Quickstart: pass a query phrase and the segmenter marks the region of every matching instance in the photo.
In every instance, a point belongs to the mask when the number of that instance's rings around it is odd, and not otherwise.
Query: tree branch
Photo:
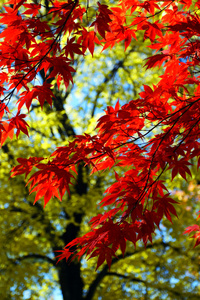
[[[134,251],[136,252],[128,252],[123,256],[122,254],[117,257],[113,258],[111,266],[112,265],[113,267],[114,264],[118,262],[122,259],[124,259],[139,253],[148,250],[146,249],[151,249],[157,247],[162,246],[165,248],[169,247],[173,249],[175,251],[182,255],[186,255],[187,257],[187,254],[181,252],[181,249],[172,245],[169,243],[167,243],[162,241],[157,243],[147,245],[146,248],[142,248],[137,250]],[[108,272],[108,267],[106,264],[100,272],[99,272],[94,280],[91,284],[86,295],[85,300],[90,300],[92,299],[97,287],[102,280],[105,276],[113,274],[113,276],[115,272]],[[139,281],[146,284],[146,282],[136,278],[130,280],[137,282],[135,281],[139,282]],[[121,275],[120,273],[120,276],[126,279],[129,279],[129,276]]]
[[[93,108],[91,113],[91,117],[94,117],[97,104],[98,99],[101,93],[102,93],[102,89],[101,85],[105,85],[106,84],[114,77],[118,70],[118,69],[123,67],[126,57],[128,57],[129,54],[134,51],[134,48],[131,48],[129,52],[126,54],[125,58],[124,58],[115,64],[113,68],[105,78],[102,84],[98,87],[95,99],[94,98],[94,103]]]
[[[31,259],[44,260],[53,265],[54,266],[56,266],[56,261],[47,256],[39,254],[30,254],[23,256],[13,259],[16,261],[22,261],[27,259]]]
[[[114,276],[129,280],[129,281],[133,282],[137,282],[140,283],[145,284],[145,286],[156,289],[162,291],[167,291],[175,295],[175,296],[182,297],[184,296],[184,300],[186,296],[187,297],[189,298],[193,296],[197,297],[198,296],[197,293],[193,293],[187,292],[184,291],[184,294],[179,292],[176,290],[172,288],[171,289],[168,285],[166,286],[160,286],[160,283],[157,285],[151,282],[151,283],[148,282],[139,278],[135,277],[133,277],[122,274],[115,272],[108,272],[107,271],[106,276]]]
[[[85,300],[90,300],[92,299],[97,287],[103,278],[107,275],[108,267],[106,264],[100,272],[99,272],[94,280],[91,284],[88,290],[87,294],[85,298]],[[135,252],[128,252],[123,256],[122,254],[115,258],[113,258],[112,262],[112,266],[116,263],[120,261],[118,260],[124,259],[131,256],[136,254],[145,250],[144,248],[143,248],[139,250],[135,250]],[[157,246],[158,244],[153,244],[155,245],[150,244],[146,246],[146,249],[151,248],[152,248],[156,245]]]

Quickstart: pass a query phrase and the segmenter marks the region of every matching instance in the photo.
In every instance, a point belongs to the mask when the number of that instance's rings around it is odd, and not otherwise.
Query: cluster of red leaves
[[[70,65],[75,55],[85,55],[87,48],[93,55],[95,44],[102,45],[103,50],[124,40],[126,49],[139,32],[150,42],[149,47],[158,53],[147,59],[145,66],[149,68],[163,65],[164,71],[159,83],[151,87],[144,85],[140,97],[121,107],[118,102],[114,108],[108,107],[105,115],[99,119],[97,126],[98,134],[94,136],[87,135],[78,136],[65,147],[58,148],[47,161],[41,158],[18,159],[19,165],[13,168],[12,176],[24,174],[28,176],[34,167],[39,170],[29,177],[30,192],[36,192],[35,202],[44,197],[45,206],[53,196],[61,200],[66,190],[69,192],[69,184],[76,165],[83,162],[92,167],[92,172],[119,167],[126,170],[121,178],[115,171],[116,182],[108,188],[101,202],[101,206],[112,206],[104,213],[91,219],[91,231],[85,235],[74,240],[66,246],[59,257],[69,259],[86,254],[90,257],[98,256],[97,268],[106,260],[109,266],[119,247],[124,255],[126,242],[130,241],[134,244],[141,239],[145,244],[152,241],[152,235],[164,216],[171,222],[171,215],[176,215],[175,201],[171,198],[161,178],[164,170],[171,170],[172,179],[179,174],[185,179],[190,175],[189,162],[192,158],[200,156],[200,130],[199,126],[200,114],[200,82],[199,78],[200,50],[200,17],[194,12],[200,8],[199,1],[185,0],[160,1],[122,0],[112,8],[97,2],[97,11],[95,20],[87,28],[83,26],[82,19],[86,11],[84,5],[79,4],[78,0],[61,2],[52,0],[49,12],[52,16],[51,26],[40,17],[40,6],[33,3],[27,4],[25,0],[9,0],[13,7],[5,7],[5,12],[0,15],[0,22],[6,25],[0,35],[0,67],[9,71],[0,73],[1,84],[6,84],[9,88],[9,94],[4,97],[6,91],[2,90],[0,134],[2,144],[7,137],[12,137],[14,129],[17,129],[17,136],[21,130],[27,135],[27,123],[23,120],[25,116],[19,112],[24,105],[29,109],[33,99],[38,99],[42,107],[45,100],[51,105],[53,96],[50,86],[45,83],[41,86],[35,86],[30,92],[29,85],[43,68],[47,77],[57,77],[58,87],[62,79],[67,89],[75,71]],[[8,104],[15,91],[19,92],[18,113],[14,118],[2,119],[9,115]],[[195,230],[196,245],[199,244],[199,227],[192,227],[185,232],[189,233]],[[63,34],[68,34],[67,44],[62,48],[60,41]],[[155,128],[160,129],[154,135]]]

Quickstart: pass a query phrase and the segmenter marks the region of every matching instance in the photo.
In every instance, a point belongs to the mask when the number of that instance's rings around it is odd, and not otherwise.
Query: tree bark
[[[62,260],[58,265],[58,272],[60,285],[63,297],[63,300],[83,300],[83,282],[81,276],[81,266],[80,262],[74,261],[70,262],[70,263],[65,261],[67,260]],[[71,223],[67,227],[65,232],[62,237],[65,244],[69,243],[70,241],[78,236],[79,228],[80,230],[79,226],[74,225],[76,224]],[[76,218],[77,221],[83,218],[81,215],[77,215]]]
[[[83,283],[81,275],[81,263],[76,260],[70,262],[66,262],[66,260],[62,260],[59,264],[58,272],[59,276],[59,281],[63,297],[63,300],[84,300],[83,293]],[[64,233],[61,237],[65,245],[70,242],[78,236],[81,224],[84,214],[82,213],[74,213],[74,223],[68,224]],[[83,166],[84,165],[80,164],[78,170],[77,182],[75,187],[77,194],[82,195],[87,193],[87,189],[88,187],[86,182],[84,181]]]

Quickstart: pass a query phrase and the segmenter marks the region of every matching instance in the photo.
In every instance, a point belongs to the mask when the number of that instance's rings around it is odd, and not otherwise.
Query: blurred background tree
[[[88,223],[90,219],[97,211],[101,211],[98,205],[107,186],[115,180],[111,174],[100,173],[90,176],[89,170],[80,165],[76,181],[72,187],[70,197],[66,195],[61,203],[57,200],[49,202],[44,211],[42,200],[33,205],[33,195],[29,195],[24,183],[23,176],[8,180],[10,170],[16,163],[16,157],[47,156],[57,147],[65,145],[77,134],[95,132],[96,121],[103,112],[107,105],[114,105],[120,98],[120,104],[124,104],[130,100],[136,98],[143,84],[152,84],[156,82],[160,71],[156,68],[154,73],[147,71],[143,68],[145,58],[151,55],[151,49],[146,47],[141,36],[138,36],[138,43],[132,42],[125,53],[123,44],[102,53],[97,48],[93,57],[89,53],[83,58],[75,58],[74,66],[77,71],[74,75],[74,85],[69,87],[67,91],[63,85],[58,92],[57,82],[53,78],[49,79],[54,88],[55,99],[52,108],[45,104],[42,111],[36,100],[29,115],[30,132],[30,140],[20,134],[19,139],[8,142],[2,147],[0,155],[0,185],[1,189],[0,206],[0,220],[1,228],[0,243],[1,247],[0,266],[0,299],[4,300],[17,299],[60,299],[68,300],[133,299],[197,299],[200,294],[199,278],[200,256],[197,249],[193,250],[190,241],[182,235],[183,229],[193,223],[191,211],[196,211],[198,204],[200,191],[195,179],[197,179],[194,170],[194,180],[187,187],[180,178],[172,185],[169,178],[169,188],[181,203],[179,210],[180,218],[175,220],[173,226],[167,221],[163,222],[155,237],[153,245],[148,244],[146,248],[139,244],[136,249],[129,245],[125,257],[119,253],[119,258],[114,260],[110,272],[105,264],[96,273],[94,260],[88,261],[84,259],[67,264],[64,260],[56,264],[56,251],[76,237],[85,233],[88,229]],[[88,18],[92,18],[94,11],[90,0],[91,7],[88,11]],[[44,73],[41,71],[38,81],[44,80]],[[55,297],[55,291],[61,290],[60,297]]]

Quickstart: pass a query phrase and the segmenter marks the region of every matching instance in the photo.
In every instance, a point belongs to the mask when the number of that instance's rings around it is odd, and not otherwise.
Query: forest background
[[[57,299],[56,293],[60,294],[60,298],[65,300],[136,299],[197,299],[200,292],[199,276],[200,264],[199,248],[193,249],[194,242],[182,235],[185,228],[194,222],[198,208],[200,189],[199,184],[200,180],[194,168],[192,171],[192,178],[188,184],[178,175],[172,183],[169,175],[165,175],[168,188],[174,195],[175,199],[181,203],[177,208],[179,219],[173,218],[173,225],[167,220],[162,221],[160,228],[156,233],[153,244],[148,243],[145,249],[141,242],[135,250],[134,245],[129,245],[124,257],[120,254],[118,259],[113,259],[111,269],[104,265],[96,272],[96,259],[74,261],[70,264],[64,260],[56,264],[56,251],[61,249],[74,238],[87,232],[89,219],[101,210],[98,205],[105,190],[115,179],[108,171],[90,176],[88,171],[80,164],[76,183],[71,189],[71,196],[65,195],[61,203],[57,200],[49,202],[44,211],[42,201],[37,202],[33,207],[34,195],[29,195],[28,189],[24,187],[24,180],[22,176],[8,180],[11,168],[16,164],[16,157],[47,156],[58,146],[63,146],[77,134],[87,133],[91,134],[95,132],[96,122],[108,105],[115,105],[119,98],[121,106],[137,96],[143,84],[151,85],[157,83],[160,70],[156,67],[153,72],[143,68],[146,58],[152,54],[152,50],[147,47],[148,41],[144,42],[142,36],[138,35],[137,43],[132,41],[125,53],[123,43],[117,45],[111,51],[107,49],[102,53],[97,48],[93,56],[89,53],[83,58],[77,55],[74,60],[74,65],[77,71],[74,75],[74,85],[69,86],[67,93],[64,85],[58,90],[56,79],[49,80],[54,87],[55,100],[51,109],[45,102],[42,110],[36,101],[33,105],[28,118],[30,139],[23,135],[18,139],[6,142],[2,147],[0,155],[0,186],[1,190],[0,205],[0,219],[1,227],[0,244],[1,248],[0,265],[0,296],[1,300],[20,299]],[[95,13],[90,0],[90,10],[88,10],[88,18],[92,18]],[[44,74],[41,70],[38,82],[44,81]],[[103,1],[105,5],[112,1]]]

